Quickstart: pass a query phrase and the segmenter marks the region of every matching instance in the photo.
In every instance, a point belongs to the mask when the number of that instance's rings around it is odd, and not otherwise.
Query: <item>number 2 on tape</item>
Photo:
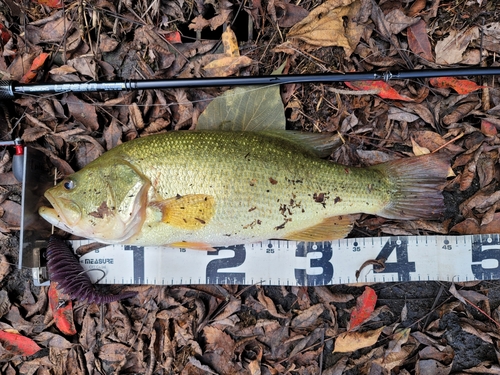
[[[239,245],[229,248],[219,248],[215,251],[206,252],[208,256],[215,256],[219,255],[219,252],[223,250],[231,250],[235,253],[233,257],[210,260],[206,267],[206,279],[207,283],[213,282],[220,283],[225,283],[244,284],[245,280],[245,272],[220,272],[219,269],[234,268],[244,264],[246,257],[245,245]]]

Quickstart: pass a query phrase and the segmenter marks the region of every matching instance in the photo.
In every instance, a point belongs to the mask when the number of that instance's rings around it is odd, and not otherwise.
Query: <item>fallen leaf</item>
[[[360,297],[357,298],[356,305],[355,309],[351,313],[349,328],[349,332],[353,330],[360,325],[369,318],[373,311],[374,311],[377,300],[377,296],[374,290],[369,287],[365,287],[365,290]]]
[[[486,119],[481,119],[481,131],[484,135],[489,136],[496,136],[498,133],[497,127],[491,122]]]
[[[42,349],[31,339],[27,337],[23,336],[14,330],[0,330],[0,342],[5,349],[13,354],[25,356],[29,356],[33,355]]]
[[[278,23],[279,27],[291,27],[304,19],[310,12],[301,6],[289,3],[285,1],[276,1],[274,4],[276,12],[276,16]]]
[[[213,100],[199,117],[196,127],[197,130],[216,130],[249,131],[278,130],[285,130],[286,122],[283,103],[281,99],[279,86],[260,86],[238,87],[227,91],[222,95]],[[273,74],[280,74],[285,65],[281,65]]]
[[[365,91],[378,90],[377,95],[385,99],[389,99],[406,101],[411,102],[415,100],[400,94],[386,82],[382,81],[355,81],[353,82],[344,82],[348,87],[354,90],[361,91]]]
[[[35,2],[39,4],[47,6],[53,8],[59,9],[63,7],[63,0],[32,0]]]
[[[475,82],[467,80],[455,78],[456,77],[440,77],[436,78],[431,78],[429,81],[432,86],[440,88],[453,88],[458,94],[462,95],[470,93],[485,87],[486,86],[478,86]]]
[[[271,298],[270,298],[264,294],[264,289],[259,289],[258,294],[257,293],[258,300],[266,309],[270,314],[276,317],[281,318],[286,318],[286,315],[284,315],[278,312],[274,303]]]
[[[366,26],[362,23],[365,20],[359,19],[361,7],[370,8],[370,2],[358,0],[329,0],[311,11],[308,16],[293,26],[288,32],[287,37],[290,41],[300,40],[315,48],[331,46],[336,46],[343,47],[347,56],[350,56],[356,47]]]
[[[11,35],[8,29],[1,23],[0,24],[0,39],[3,45],[7,44],[11,38]]]
[[[173,32],[168,32],[164,34],[163,35],[165,39],[166,40],[171,43],[173,44],[182,43],[181,36],[181,34],[177,31],[171,31]]]
[[[232,75],[238,72],[241,68],[249,66],[253,63],[252,59],[246,56],[240,56],[238,44],[236,36],[229,26],[222,35],[222,40],[224,48],[224,54],[220,57],[206,64],[203,68],[207,77],[223,77]]]
[[[316,304],[307,309],[300,312],[299,315],[294,318],[291,322],[291,326],[295,328],[304,328],[319,324],[322,321],[318,321],[319,316],[324,312],[324,308],[320,304]]]
[[[81,123],[90,130],[95,131],[99,129],[99,125],[97,119],[97,115],[96,110],[94,106],[88,103],[83,101],[77,97],[72,93],[68,93],[66,97],[61,101],[68,106],[69,112],[75,119]]]
[[[20,228],[21,222],[21,213],[22,209],[20,204],[9,200],[5,200],[0,206],[4,211],[2,218],[2,220],[6,222],[12,229],[16,228]]]
[[[57,283],[51,282],[48,292],[49,305],[53,315],[55,323],[57,327],[63,334],[71,336],[77,333],[73,317],[73,307],[72,302],[69,296],[57,290]]]
[[[424,147],[422,147],[412,138],[411,137],[412,146],[412,150],[415,155],[416,156],[425,155],[430,153],[430,150]]]
[[[487,24],[482,27],[482,32],[484,33],[483,40],[483,48],[489,51],[493,52],[500,53],[500,22],[492,22],[494,23]]]
[[[42,53],[36,57],[35,58],[32,63],[30,68],[26,74],[21,78],[20,82],[23,83],[28,83],[34,81],[37,76],[38,72],[43,66],[46,60],[50,55],[51,54],[46,53]]]
[[[3,281],[3,280],[10,272],[11,265],[4,254],[0,254],[0,282]]]
[[[35,340],[46,347],[51,348],[66,349],[70,349],[74,345],[63,337],[57,334],[45,331],[34,337]]]
[[[437,42],[435,47],[436,61],[437,64],[444,64],[449,65],[461,62],[463,59],[463,54],[472,40],[479,38],[479,31],[478,27],[473,27],[464,31],[450,30],[449,36],[442,40]]]
[[[485,225],[480,225],[477,219],[472,218],[468,218],[452,227],[449,232],[462,234],[466,235],[473,234],[481,234],[500,233],[500,213],[495,213],[493,220],[489,223]]]
[[[363,332],[345,332],[341,334],[336,338],[335,342],[335,346],[333,352],[335,353],[342,352],[340,353],[350,352],[367,347],[374,345],[377,341],[384,327],[380,327],[379,329]]]
[[[426,0],[418,0],[414,1],[410,8],[408,12],[408,16],[410,17],[413,17],[421,11],[426,8]]]
[[[416,54],[425,59],[432,62],[434,58],[432,54],[432,49],[427,32],[426,27],[427,26],[424,20],[421,20],[416,23],[410,26],[407,31],[408,41],[409,48]]]

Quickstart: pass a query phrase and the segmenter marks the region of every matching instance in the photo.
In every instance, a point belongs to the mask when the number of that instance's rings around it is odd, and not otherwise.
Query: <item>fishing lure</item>
[[[50,279],[58,283],[59,288],[73,299],[83,301],[87,300],[88,303],[95,303],[99,304],[108,303],[135,296],[137,292],[132,291],[121,293],[116,295],[104,293],[98,290],[92,282],[87,273],[83,268],[75,254],[72,252],[64,241],[52,235],[49,239],[46,255],[47,261],[47,265]]]

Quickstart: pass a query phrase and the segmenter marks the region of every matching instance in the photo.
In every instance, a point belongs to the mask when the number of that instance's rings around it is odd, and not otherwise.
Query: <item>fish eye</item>
[[[65,182],[64,183],[63,185],[66,190],[70,190],[74,188],[75,186],[75,184],[73,180],[69,180]]]

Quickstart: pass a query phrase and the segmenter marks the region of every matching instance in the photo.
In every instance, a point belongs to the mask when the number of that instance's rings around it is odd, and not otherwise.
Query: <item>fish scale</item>
[[[221,246],[265,240],[270,238],[324,240],[342,237],[349,233],[353,219],[347,215],[361,213],[376,214],[391,218],[439,217],[443,205],[439,185],[446,180],[448,164],[441,156],[435,155],[405,159],[365,168],[347,167],[318,158],[309,146],[301,144],[301,135],[291,132],[179,131],[150,136],[125,143],[109,151],[47,192],[46,196],[54,207],[41,209],[42,216],[67,230],[107,243],[137,244],[142,246],[165,245],[205,249],[214,246]],[[109,194],[105,200],[102,196],[90,196],[89,186]],[[80,218],[78,222],[64,223],[66,217],[77,217],[78,206]],[[76,187],[68,190],[64,185],[70,180]],[[120,216],[112,207],[121,207]],[[122,168],[122,177],[115,171]],[[107,180],[98,176],[110,175]],[[130,213],[130,219],[123,213]]]

